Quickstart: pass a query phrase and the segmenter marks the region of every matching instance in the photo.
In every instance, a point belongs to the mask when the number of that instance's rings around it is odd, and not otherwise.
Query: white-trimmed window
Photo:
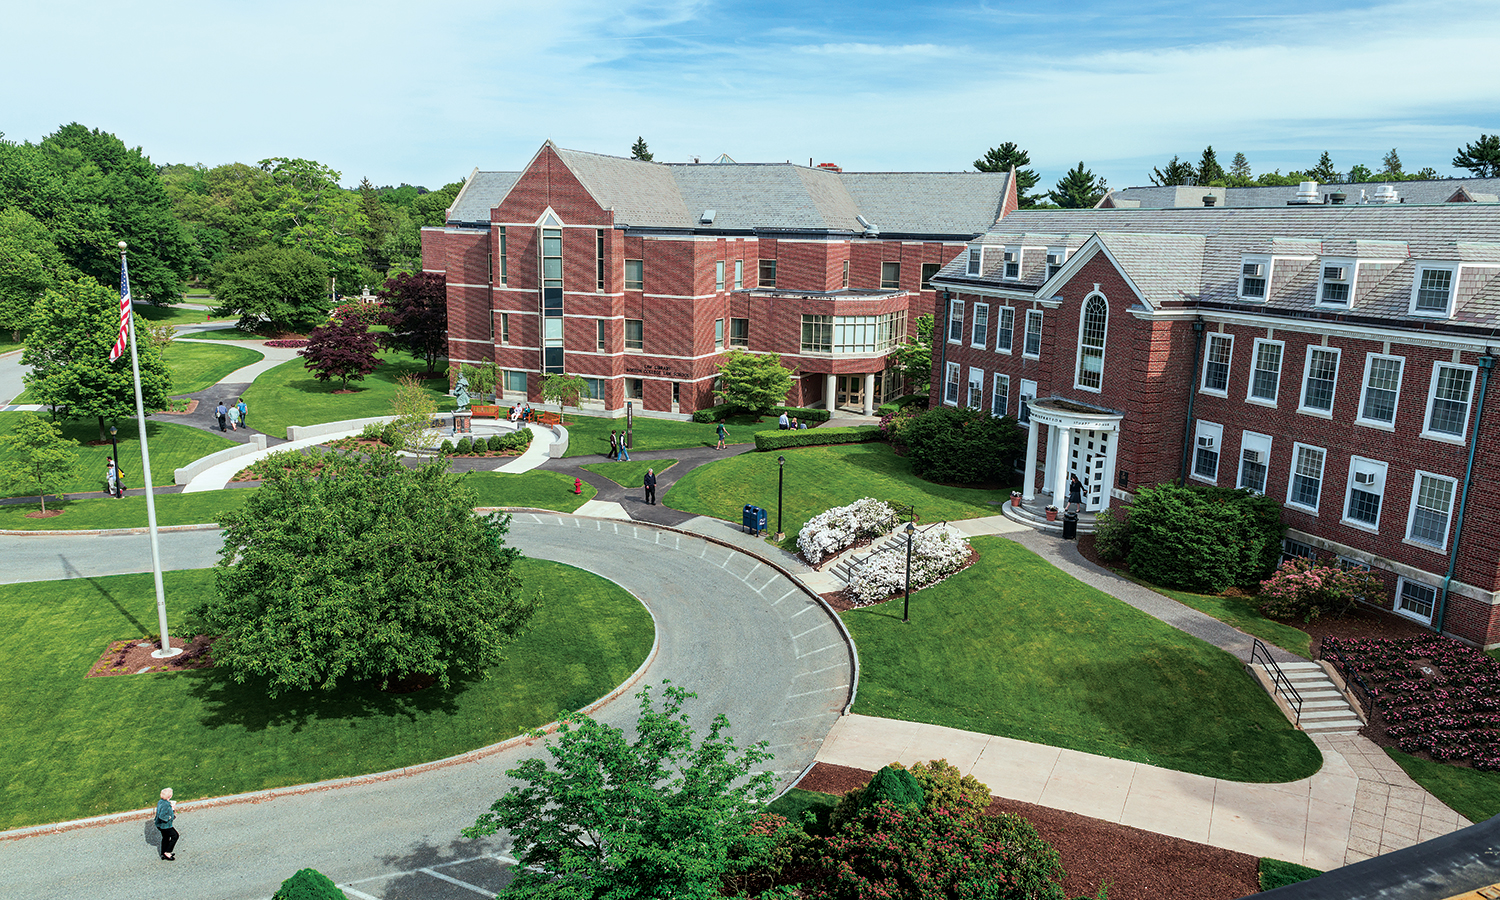
[[[900,262],[885,261],[881,263],[881,290],[895,290],[900,288]]]
[[[1455,479],[1418,470],[1416,474],[1407,529],[1407,539],[1438,550],[1446,550],[1446,543],[1456,491],[1457,483]]]
[[[1021,247],[1010,247],[1004,249],[1003,258],[1003,277],[1008,280],[1018,280],[1020,276],[1020,259]]]
[[[983,409],[982,391],[984,376],[983,370],[971,367],[968,372],[966,406],[975,409]]]
[[[1309,346],[1307,350],[1301,400],[1299,411],[1326,414],[1331,414],[1337,380],[1340,351],[1336,348]]]
[[[1418,265],[1413,287],[1410,312],[1417,315],[1432,315],[1446,317],[1451,315],[1452,303],[1458,278],[1457,265]]]
[[[1007,306],[997,309],[996,344],[996,352],[1011,353],[1014,334],[1014,309]]]
[[[955,362],[948,362],[946,366],[944,392],[944,403],[950,405],[957,405],[959,395],[960,365]]]
[[[988,340],[988,314],[989,308],[988,304],[976,303],[974,309],[971,338],[971,345],[978,348],[984,348]]]
[[[743,282],[744,264],[743,259],[738,259],[734,261],[734,269],[733,282],[734,290],[741,290],[743,287]]]
[[[1108,307],[1103,295],[1092,294],[1085,300],[1081,313],[1079,339],[1078,364],[1075,381],[1075,388],[1097,391],[1102,388],[1102,376],[1107,330]]]
[[[1248,402],[1259,402],[1275,405],[1279,394],[1279,382],[1282,365],[1284,346],[1282,342],[1263,339],[1257,339],[1254,344],[1254,361],[1247,398]]]
[[[593,377],[584,377],[586,394],[580,398],[582,403],[600,406],[604,405],[606,387],[608,383],[608,379]]]
[[[1318,304],[1348,307],[1352,300],[1357,261],[1350,259],[1325,259],[1320,262],[1320,274]]]
[[[1445,440],[1462,439],[1466,436],[1467,421],[1475,371],[1472,367],[1438,363],[1434,367],[1434,372],[1429,392],[1425,426],[1421,436]]]
[[[1194,478],[1212,483],[1217,481],[1223,430],[1222,425],[1201,421],[1196,422],[1194,459],[1192,473]]]
[[[1292,473],[1288,488],[1287,504],[1315,513],[1318,509],[1326,452],[1322,449],[1298,443],[1294,444]]]
[[[1227,392],[1232,356],[1233,335],[1217,333],[1208,335],[1207,348],[1205,355],[1201,386],[1204,392],[1227,396]]]
[[[776,285],[777,271],[777,259],[759,259],[758,264],[758,287],[774,289]]]
[[[1260,495],[1265,493],[1272,441],[1271,436],[1246,431],[1242,433],[1240,461],[1240,466],[1236,486]]]
[[[980,274],[981,270],[982,248],[978,247],[970,247],[968,250],[968,256],[966,268],[966,274],[972,276]]]
[[[962,300],[952,299],[949,304],[948,341],[952,343],[962,343],[964,304]]]
[[[1291,538],[1284,538],[1282,544],[1281,562],[1286,562],[1295,559],[1304,559],[1314,563],[1317,559],[1317,551],[1310,545]]]
[[[1239,297],[1246,300],[1257,301],[1264,301],[1267,297],[1270,279],[1271,261],[1270,257],[1243,257],[1241,264],[1241,275],[1239,285]]]
[[[723,349],[725,344],[725,321],[723,318],[715,319],[714,328],[714,345],[715,349]]]
[[[1035,381],[1022,379],[1019,385],[1018,410],[1018,422],[1023,425],[1030,425],[1030,406],[1036,397],[1037,385]]]
[[[1027,310],[1023,355],[1028,357],[1039,358],[1040,354],[1043,319],[1043,310],[1038,310]]]
[[[1068,258],[1068,250],[1064,247],[1055,247],[1047,249],[1046,264],[1046,277],[1049,279],[1056,275]]]
[[[991,409],[992,417],[1002,417],[1008,413],[1009,376],[996,372],[993,379],[993,387]]]
[[[721,260],[715,262],[715,291],[723,291],[725,288],[725,262]]]
[[[601,353],[606,352],[608,345],[608,334],[607,332],[609,320],[602,318],[596,320],[596,350]]]
[[[1357,422],[1384,427],[1389,427],[1394,425],[1405,360],[1401,357],[1370,353],[1367,357]]]
[[[1378,530],[1387,472],[1387,463],[1356,457],[1351,457],[1343,520],[1344,524],[1370,530]]]
[[[1395,602],[1395,611],[1405,616],[1430,624],[1435,610],[1437,593],[1435,588],[1401,577],[1398,581]]]

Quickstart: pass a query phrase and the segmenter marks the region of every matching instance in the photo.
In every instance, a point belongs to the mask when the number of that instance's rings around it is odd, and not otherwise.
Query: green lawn
[[[641,417],[634,417],[632,427],[632,452],[704,447],[711,448],[717,446],[716,425]],[[603,418],[577,414],[570,410],[566,416],[566,427],[569,432],[569,445],[565,457],[596,455],[602,457],[608,455],[610,431],[625,432],[625,418]],[[754,443],[754,432],[778,430],[777,416],[768,416],[762,421],[753,416],[732,416],[726,422],[729,443]]]
[[[111,641],[154,630],[155,604],[150,574],[0,586],[0,608],[13,657],[27,660],[0,673],[0,768],[9,774],[0,787],[0,828],[9,828],[150,806],[163,786],[172,786],[181,801],[378,771],[438,759],[502,740],[554,720],[559,711],[581,708],[609,691],[635,670],[650,649],[653,631],[649,614],[632,596],[598,576],[555,563],[523,559],[519,568],[527,590],[540,591],[544,602],[528,631],[484,679],[399,696],[361,687],[268,699],[251,685],[238,685],[222,670],[86,679],[85,674]],[[167,602],[175,620],[212,588],[212,570],[166,573]]]
[[[601,463],[585,464],[581,468],[599,474],[626,488],[642,488],[644,474],[648,468],[654,468],[658,476],[677,463],[676,459],[655,459],[642,461],[608,461]]]
[[[911,474],[908,460],[895,455],[886,443],[854,444],[786,450],[783,523],[787,536],[783,546],[795,553],[797,533],[808,519],[830,508],[844,505],[865,497],[913,505],[922,523],[1001,515],[999,505],[1010,497],[1008,491],[967,489],[930,483]],[[778,454],[750,452],[697,468],[680,478],[663,499],[672,508],[738,522],[744,505],[751,504],[766,508],[773,531],[777,519]]]
[[[207,311],[203,310],[162,307],[145,304],[138,304],[133,308],[137,316],[153,324],[164,324],[179,325],[204,323],[207,319]]]
[[[147,426],[154,483],[159,486],[173,484],[174,470],[202,457],[234,445],[232,441],[214,434],[173,422],[148,419]],[[113,451],[108,440],[97,446],[87,446],[87,442],[99,440],[97,421],[74,419],[63,423],[63,436],[81,442],[78,475],[64,484],[60,493],[100,492],[104,490],[106,461]],[[127,488],[136,489],[144,487],[140,462],[141,458],[136,419],[130,418],[117,421],[119,451]],[[0,412],[0,434],[11,433],[23,413]],[[0,496],[18,496],[18,490],[9,489]]]
[[[1426,760],[1392,748],[1386,748],[1386,753],[1416,782],[1456,812],[1477,824],[1500,813],[1500,772],[1483,771]]]
[[[0,530],[69,530],[143,528],[147,526],[147,513],[144,492],[137,492],[122,499],[94,498],[67,501],[61,504],[48,503],[48,510],[61,509],[63,515],[46,518],[26,518],[24,514],[39,509],[37,503],[0,506]],[[160,495],[155,498],[158,525],[163,526],[215,523],[223,512],[241,507],[253,492],[253,487],[220,491]]]
[[[859,648],[861,674],[855,713],[936,724],[1062,747],[1204,775],[1250,782],[1285,782],[1309,776],[1321,766],[1321,756],[1309,737],[1293,729],[1262,689],[1231,656],[1066,575],[1019,545],[997,537],[978,537],[972,542],[981,555],[979,563],[942,583],[912,595],[911,624],[902,625],[900,601],[841,614]]]
[[[173,395],[182,395],[195,393],[217,384],[232,372],[263,359],[263,354],[250,348],[214,344],[173,341],[165,350],[165,359],[171,369]]]
[[[573,479],[560,473],[542,470],[533,470],[529,472],[515,474],[486,472],[474,472],[466,476],[466,481],[479,498],[478,506],[485,507],[499,506],[547,509],[563,512],[572,512],[596,495],[597,490],[585,483],[581,494],[573,494]]]
[[[25,343],[9,340],[0,340],[0,355],[2,355],[23,349]]]
[[[1206,614],[1264,641],[1307,659],[1313,659],[1310,647],[1311,638],[1308,633],[1294,627],[1265,617],[1259,612],[1257,599],[1253,597],[1231,597],[1197,594],[1138,582],[1157,592]]]
[[[425,373],[425,363],[414,360],[404,353],[392,351],[380,354],[383,364],[363,381],[350,382],[350,394],[334,394],[340,389],[337,381],[319,382],[305,367],[301,358],[288,361],[260,375],[244,395],[252,425],[270,435],[285,438],[287,425],[307,425],[346,420],[391,415],[397,379],[403,375]],[[451,410],[455,401],[445,393],[447,383],[441,377],[428,382],[430,392],[442,410]]]

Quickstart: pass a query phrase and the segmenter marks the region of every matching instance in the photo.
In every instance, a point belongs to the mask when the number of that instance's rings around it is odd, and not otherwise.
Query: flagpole
[[[148,518],[148,524],[161,647],[150,655],[156,658],[166,658],[181,654],[181,648],[173,648],[170,643],[153,488],[136,340],[135,317],[131,308],[128,317],[128,325],[137,417]],[[121,259],[122,289],[128,289],[128,277],[126,265],[127,242],[120,241],[118,245]]]

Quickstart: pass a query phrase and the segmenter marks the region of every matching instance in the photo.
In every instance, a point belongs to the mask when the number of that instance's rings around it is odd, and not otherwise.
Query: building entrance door
[[[837,379],[837,406],[862,409],[864,397],[864,377],[860,375],[839,375]]]
[[[1072,443],[1069,456],[1069,475],[1076,475],[1083,484],[1083,508],[1087,511],[1097,511],[1105,508],[1108,487],[1105,483],[1106,462],[1110,451],[1110,431],[1086,431],[1074,430],[1071,437]]]

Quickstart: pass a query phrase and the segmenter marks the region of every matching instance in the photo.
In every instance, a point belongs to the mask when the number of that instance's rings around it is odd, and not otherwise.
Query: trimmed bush
[[[1128,557],[1131,541],[1130,521],[1124,508],[1109,508],[1101,511],[1096,517],[1094,539],[1096,552],[1105,560],[1120,560]]]
[[[691,421],[702,424],[712,423],[721,420],[735,411],[735,407],[729,404],[720,404],[703,408],[691,414]]]
[[[981,410],[945,406],[923,413],[900,428],[900,438],[906,444],[913,474],[933,482],[948,484],[1008,483],[1012,481],[1015,460],[1024,453],[1025,433],[1010,416],[996,418]]]
[[[1153,583],[1198,592],[1218,594],[1230,586],[1256,584],[1268,575],[1280,555],[1280,542],[1285,530],[1280,518],[1280,505],[1273,500],[1238,489],[1197,488],[1165,483],[1138,491],[1129,511],[1130,535],[1129,563],[1133,575]]]
[[[922,789],[929,808],[944,808],[966,815],[978,816],[987,809],[991,801],[989,788],[972,775],[963,775],[960,770],[945,759],[939,759],[913,765],[909,771]]]
[[[275,894],[272,900],[347,900],[347,896],[342,892],[330,878],[314,869],[306,868],[297,872],[283,882]]]
[[[440,446],[439,451],[442,455],[449,456],[454,455],[456,449],[454,443],[448,439],[444,439]]]
[[[768,451],[799,447],[867,442],[880,440],[881,434],[876,426],[854,426],[837,428],[823,428],[792,431],[765,431],[754,434],[757,451]]]
[[[486,443],[487,449],[492,452],[500,451],[504,449],[504,437],[506,436],[497,433],[489,437]]]
[[[925,795],[922,788],[910,772],[904,769],[887,765],[878,770],[862,793],[860,801],[862,808],[868,808],[877,802],[886,801],[903,810],[921,810],[925,804]]]
[[[388,422],[381,428],[380,435],[380,440],[387,445],[398,450],[403,449],[405,444],[405,438],[394,422]]]
[[[810,426],[825,423],[831,418],[831,413],[825,409],[785,407],[773,407],[768,412],[769,416],[778,417],[783,413],[802,422],[807,422]]]
[[[473,439],[467,436],[462,438],[456,443],[456,455],[470,455],[473,451]]]

